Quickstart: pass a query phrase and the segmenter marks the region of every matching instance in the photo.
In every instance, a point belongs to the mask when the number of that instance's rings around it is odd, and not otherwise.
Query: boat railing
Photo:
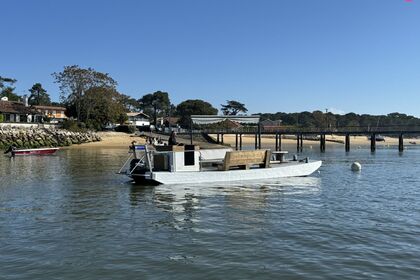
[[[142,163],[145,161],[143,161],[146,155],[143,155],[136,164],[130,171],[129,174],[131,175],[136,168]],[[149,165],[150,167],[150,164]]]
[[[126,168],[127,164],[133,159],[133,154],[130,154],[130,155],[127,159],[123,165],[117,173],[118,174],[127,174],[127,169],[129,168]]]
[[[131,146],[129,151],[130,155],[125,162],[117,174],[126,174],[130,175],[133,174],[134,170],[141,164],[146,163],[149,168],[150,172],[152,169],[152,160],[151,151],[148,150],[146,145],[134,145],[132,146]],[[134,159],[138,159],[138,160],[133,168],[129,167],[128,167],[132,161]],[[143,152],[139,158],[139,156],[137,151],[139,150],[143,151]]]

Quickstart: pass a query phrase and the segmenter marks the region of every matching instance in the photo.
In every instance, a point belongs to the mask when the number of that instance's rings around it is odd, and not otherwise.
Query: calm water
[[[327,152],[321,156],[317,149],[303,151],[308,156],[325,160],[321,170],[312,177],[243,184],[221,184],[215,185],[142,187],[131,185],[126,178],[115,174],[127,156],[126,150],[86,149],[61,150],[56,156],[40,157],[0,158],[0,279],[191,279],[195,278],[216,279],[277,279],[281,278],[306,279],[411,279],[420,278],[420,149],[410,149],[399,155],[396,149],[378,149],[375,155],[365,149],[353,150],[346,156],[343,146],[337,150],[327,146]],[[350,165],[356,159],[364,165],[361,173],[351,173]]]

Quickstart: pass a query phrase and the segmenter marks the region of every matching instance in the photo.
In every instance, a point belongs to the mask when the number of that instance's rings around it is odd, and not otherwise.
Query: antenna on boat
[[[193,123],[191,115],[190,118],[190,144],[193,145]]]

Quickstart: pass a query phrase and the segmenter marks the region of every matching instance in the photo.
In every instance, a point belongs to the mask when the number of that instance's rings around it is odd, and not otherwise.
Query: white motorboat
[[[131,177],[136,183],[143,184],[182,184],[224,182],[236,181],[257,180],[302,176],[307,176],[319,169],[322,163],[321,161],[311,161],[307,158],[302,160],[295,159],[290,161],[284,159],[284,155],[288,152],[272,152],[268,150],[238,151],[234,151],[230,149],[206,149],[200,150],[198,146],[193,145],[177,146],[164,146],[156,147],[156,150],[150,150],[147,145],[133,145],[130,149],[131,154],[119,172],[121,174],[125,174]]]
[[[204,115],[192,115],[191,120],[191,145],[156,146],[154,150],[149,150],[148,145],[132,145],[130,149],[132,153],[120,170],[119,174],[125,174],[133,178],[136,183],[173,184],[207,183],[252,180],[259,180],[300,176],[307,176],[319,169],[322,163],[321,161],[311,161],[307,158],[302,160],[295,158],[291,161],[285,160],[284,155],[288,152],[282,151],[260,150],[246,151],[234,151],[230,148],[214,149],[201,149],[193,144],[192,131],[192,124],[201,125],[213,124],[227,120],[247,124],[259,123],[261,117],[257,115],[247,116],[226,116]],[[257,129],[260,131],[260,124]]]

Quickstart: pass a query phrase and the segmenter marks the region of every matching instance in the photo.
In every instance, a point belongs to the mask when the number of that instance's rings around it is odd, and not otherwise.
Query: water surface
[[[114,174],[127,157],[127,151],[119,149],[71,149],[58,151],[57,156],[0,158],[0,279],[195,279],[202,276],[208,279],[276,279],[283,278],[316,279],[416,279],[420,274],[420,180],[418,174],[420,167],[420,149],[411,148],[400,155],[395,148],[379,149],[373,155],[366,149],[356,149],[346,154],[343,147],[335,149],[328,147],[326,154],[320,154],[317,149],[306,149],[303,154],[325,161],[320,172],[308,177],[246,183],[144,187],[132,185],[126,177]],[[350,164],[356,160],[362,163],[362,173],[350,172]]]

